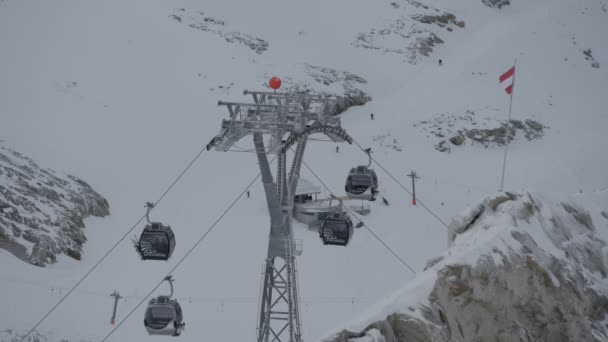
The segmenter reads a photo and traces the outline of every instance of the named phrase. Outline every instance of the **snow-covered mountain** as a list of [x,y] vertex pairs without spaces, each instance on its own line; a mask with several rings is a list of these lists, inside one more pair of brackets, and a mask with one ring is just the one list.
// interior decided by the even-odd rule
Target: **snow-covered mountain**
[[603,209],[608,207],[608,191],[569,197],[509,192],[490,196],[451,221],[450,228],[450,248],[435,259],[405,287],[373,308],[358,324],[367,321],[364,331],[354,328],[358,332],[343,331],[327,341],[391,342],[405,341],[608,341],[608,219]]
[[[513,2],[500,8],[489,7],[479,0],[426,0],[418,3],[403,0],[261,1],[78,1],[0,0],[0,98],[0,136],[5,145],[56,171],[77,175],[106,197],[112,208],[111,217],[85,219],[87,241],[80,262],[64,256],[43,269],[24,263],[1,249],[0,340],[30,328],[144,215],[144,202],[156,200],[183,168],[217,132],[226,112],[217,106],[218,100],[243,101],[242,90],[265,89],[269,76],[281,76],[285,89],[304,89],[348,96],[349,89],[362,91],[373,100],[340,114],[343,126],[362,146],[373,148],[373,156],[402,184],[409,188],[407,173],[414,169],[420,177],[416,187],[418,198],[444,222],[499,188],[504,149],[497,143],[481,144],[470,138],[442,153],[434,147],[441,142],[437,127],[448,130],[496,129],[505,118],[509,100],[497,78],[517,60],[513,120],[538,122],[543,128],[543,137],[529,141],[519,130],[508,150],[505,187],[539,193],[587,193],[608,187],[605,132],[608,122],[605,114],[608,47],[603,34],[608,30],[607,0]],[[121,320],[185,254],[259,171],[254,155],[246,153],[207,151],[154,210],[151,218],[171,225],[177,234],[177,248],[170,262],[142,262],[126,238],[37,330],[50,341],[100,341],[111,331],[112,290],[118,290],[125,298],[119,303],[117,319]],[[260,182],[251,187],[251,198],[242,198],[174,274],[176,294],[183,306],[187,327],[180,340],[242,341],[254,339],[261,268],[266,254],[269,219]],[[357,230],[348,248],[323,247],[316,233],[296,225],[295,236],[303,240],[304,250],[298,261],[304,340],[320,340],[340,330],[353,316],[366,312],[372,303],[402,288],[414,275],[366,230]],[[376,165],[383,195],[391,204],[371,203],[371,214],[365,218],[366,225],[417,272],[423,271],[426,261],[447,251],[448,230],[420,205],[412,206],[410,196]],[[337,154],[332,144],[310,141],[304,160],[339,195],[349,169],[368,160],[357,147],[344,145]],[[137,341],[147,339],[140,306],[111,337],[110,341]],[[434,45],[412,59],[411,48],[428,37]],[[314,175],[303,168],[302,177],[317,183]],[[247,152],[253,143],[243,140],[237,145]],[[423,16],[436,16],[428,24]]]
[[83,220],[89,216],[103,217],[109,215],[109,206],[106,200],[93,190],[86,182],[71,175],[58,175],[51,170],[41,168],[32,160],[14,151],[0,146],[0,248],[8,251],[20,259],[35,265],[40,266],[55,262],[57,255],[63,253],[79,261],[82,253],[82,247],[86,240]]

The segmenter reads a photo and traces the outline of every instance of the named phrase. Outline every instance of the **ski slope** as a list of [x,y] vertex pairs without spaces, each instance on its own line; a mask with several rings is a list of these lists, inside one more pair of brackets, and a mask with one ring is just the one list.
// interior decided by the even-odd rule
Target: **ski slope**
[[[374,157],[409,189],[407,174],[414,169],[421,177],[416,186],[419,199],[445,220],[499,187],[503,148],[453,147],[450,154],[435,151],[432,140],[412,125],[442,113],[461,114],[471,109],[497,120],[505,120],[509,98],[498,84],[498,76],[518,60],[512,118],[532,118],[549,127],[543,139],[530,143],[518,136],[509,149],[505,188],[563,193],[588,192],[608,187],[605,131],[608,121],[605,114],[608,50],[603,34],[608,28],[605,0],[518,2],[497,11],[472,0],[455,3],[442,0],[424,2],[457,15],[467,26],[442,35],[446,43],[436,47],[431,56],[414,65],[403,62],[403,56],[351,46],[357,34],[382,25],[396,15],[389,1],[236,1],[73,1],[6,0],[0,3],[0,41],[4,42],[0,62],[0,136],[5,145],[27,155],[42,165],[79,176],[110,201],[111,217],[87,220],[85,251],[81,263],[64,257],[56,264],[42,269],[23,263],[1,249],[0,300],[0,329],[27,330],[145,214],[144,202],[156,200],[193,157],[216,134],[228,111],[217,106],[217,100],[244,101],[242,89],[259,90],[271,75],[282,77],[287,88],[290,80],[308,79],[303,66],[308,64],[356,73],[368,81],[364,89],[374,100],[341,115],[343,127],[362,145],[374,148]],[[255,154],[206,151],[150,216],[171,225],[177,234],[177,248],[170,262],[141,262],[127,238],[37,330],[51,340],[100,341],[111,331],[112,290],[117,290],[127,298],[118,305],[119,321],[156,285],[258,173]],[[173,275],[187,326],[180,340],[244,341],[254,339],[262,266],[266,254],[269,219],[260,181],[251,187],[251,198],[242,198]],[[348,248],[323,247],[316,233],[296,225],[295,237],[303,240],[304,252],[298,261],[304,340],[317,341],[414,277],[411,273],[365,230],[358,230]],[[420,206],[412,207],[410,196],[376,166],[389,208],[375,201],[365,223],[416,270],[422,270],[427,260],[447,249],[447,229]],[[303,160],[339,195],[349,168],[367,160],[358,147],[342,145],[337,155],[333,143],[310,142]],[[197,10],[225,20],[230,29],[266,39],[270,49],[261,54],[207,32],[197,31],[168,17],[176,7]],[[148,338],[143,325],[143,305],[111,336],[110,341],[142,341]],[[385,135],[397,141],[403,151],[387,148],[376,139]],[[601,66],[593,69],[581,51],[590,48]],[[252,148],[251,138],[238,143],[244,149]],[[304,166],[302,176],[318,183]],[[312,83],[317,90],[336,90]],[[141,232],[142,224],[131,235]]]

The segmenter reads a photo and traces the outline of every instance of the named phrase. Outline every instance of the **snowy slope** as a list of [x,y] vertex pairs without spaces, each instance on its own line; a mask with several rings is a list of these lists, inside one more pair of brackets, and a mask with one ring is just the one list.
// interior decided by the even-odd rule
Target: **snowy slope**
[[[87,220],[87,238],[82,263],[66,259],[44,270],[23,264],[2,250],[1,300],[8,309],[0,311],[0,329],[27,330],[109,249],[143,214],[145,201],[155,200],[200,148],[209,142],[227,113],[216,105],[218,100],[243,101],[242,89],[261,89],[268,76],[276,74],[295,83],[302,79],[318,90],[340,91],[314,82],[304,69],[306,64],[351,72],[367,79],[366,89],[374,101],[342,114],[343,125],[358,142],[375,150],[374,157],[409,188],[407,173],[414,168],[421,177],[416,192],[444,221],[499,185],[502,149],[466,146],[446,154],[435,151],[431,140],[413,124],[441,113],[461,114],[470,108],[502,121],[508,101],[496,78],[518,58],[513,118],[533,118],[550,127],[542,140],[531,143],[517,138],[509,150],[506,187],[569,193],[608,187],[605,178],[608,164],[602,153],[607,146],[602,134],[608,122],[603,109],[608,77],[602,64],[608,53],[603,35],[607,23],[602,1],[517,3],[497,11],[474,0],[458,2],[424,1],[465,21],[465,28],[439,33],[446,43],[436,47],[431,57],[409,65],[403,55],[361,48],[352,44],[359,33],[384,28],[403,14],[389,2],[352,1],[264,2],[226,1],[139,1],[8,1],[0,2],[0,40],[4,43],[0,69],[0,136],[7,145],[50,167],[80,176],[105,196],[114,210],[109,218]],[[142,263],[126,240],[38,330],[55,338],[101,340],[110,330],[111,292],[115,289],[129,297],[118,306],[120,320],[193,244],[258,172],[254,154],[206,152],[151,215],[170,224],[177,231],[177,249],[170,263]],[[262,186],[257,182],[249,200],[242,199],[175,274],[177,295],[183,300],[187,328],[180,340],[243,341],[254,337],[261,266],[266,252],[268,221]],[[366,308],[371,302],[401,287],[413,275],[366,232],[360,229],[347,249],[323,247],[315,233],[296,226],[296,236],[304,240],[304,254],[298,260],[305,340],[315,340]],[[410,197],[385,174],[380,173],[383,191],[391,206],[374,203],[366,223],[416,270],[422,270],[426,261],[447,247],[447,230],[422,208],[410,206]],[[366,158],[356,147],[342,146],[337,156],[333,145],[311,142],[304,159],[338,195],[348,169]],[[216,34],[194,29],[169,17],[179,7],[222,19],[230,30],[267,40],[269,49],[259,54],[242,44],[230,43]],[[141,307],[111,338],[116,341],[145,340]],[[581,51],[590,48],[601,66],[593,69]],[[385,146],[395,138],[402,151]],[[250,148],[251,141],[242,141],[239,146]],[[439,57],[445,62],[439,69],[435,62]],[[302,176],[315,180],[305,169]]]

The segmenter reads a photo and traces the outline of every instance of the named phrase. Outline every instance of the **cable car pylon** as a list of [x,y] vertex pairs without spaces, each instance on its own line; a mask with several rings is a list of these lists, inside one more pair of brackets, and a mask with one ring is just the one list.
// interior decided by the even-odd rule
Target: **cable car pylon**
[[[228,151],[231,146],[247,135],[252,135],[260,170],[270,217],[270,231],[267,256],[264,265],[263,281],[258,322],[257,342],[302,342],[299,299],[295,258],[296,245],[292,229],[292,216],[294,205],[294,196],[299,177],[306,145],[309,134],[322,133],[328,136],[332,141],[352,143],[352,138],[341,128],[340,119],[334,116],[328,116],[324,114],[327,104],[337,99],[325,96],[299,93],[251,91],[246,90],[243,95],[252,95],[254,103],[218,102],[227,108],[230,115],[229,119],[223,120],[220,131],[207,145],[207,149],[214,148],[219,151]],[[277,169],[275,182],[266,153],[277,153]],[[297,144],[289,173],[287,171],[287,153],[294,144]],[[268,151],[263,140],[263,134],[271,135]],[[275,81],[272,85],[281,84]]]

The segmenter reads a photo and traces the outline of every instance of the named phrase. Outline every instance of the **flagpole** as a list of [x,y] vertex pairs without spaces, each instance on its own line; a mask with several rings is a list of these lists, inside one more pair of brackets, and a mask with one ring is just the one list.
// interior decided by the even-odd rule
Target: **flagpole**
[[516,60],[515,58],[514,67],[513,80],[511,90],[509,106],[508,120],[507,121],[506,128],[505,147],[504,151],[503,162],[501,182],[500,189],[499,191],[503,191],[506,163],[507,151],[509,143],[509,133],[512,105],[513,95],[515,87],[516,65]]

